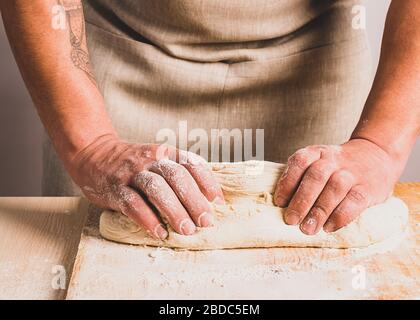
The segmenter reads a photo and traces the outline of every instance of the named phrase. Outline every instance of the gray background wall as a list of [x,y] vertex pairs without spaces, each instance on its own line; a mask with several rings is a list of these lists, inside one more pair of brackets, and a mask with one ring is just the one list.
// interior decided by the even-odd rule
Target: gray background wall
[[[2,22],[0,28],[0,106],[0,196],[35,196],[40,195],[41,164],[42,156],[41,143],[42,127],[19,73],[8,44]],[[380,45],[385,17],[390,0],[366,0],[367,10],[367,25],[373,58],[377,62],[379,57]],[[420,139],[418,139],[415,149],[411,156],[409,163],[401,179],[403,181],[420,181]]]

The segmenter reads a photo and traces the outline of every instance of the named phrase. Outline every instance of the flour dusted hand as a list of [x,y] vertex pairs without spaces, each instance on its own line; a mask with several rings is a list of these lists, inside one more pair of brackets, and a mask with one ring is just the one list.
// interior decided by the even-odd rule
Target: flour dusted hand
[[[392,193],[393,188],[402,170],[404,163],[399,162],[377,145],[365,139],[353,139],[340,146],[310,146],[299,150],[289,158],[286,171],[279,179],[274,197],[274,203],[279,206],[288,208],[285,214],[285,222],[291,225],[300,225],[300,229],[306,234],[311,235],[315,234],[322,228],[328,232],[333,232],[345,226],[358,217],[363,210],[371,206],[384,202]],[[379,224],[381,217],[377,216]]]
[[169,235],[161,219],[165,219],[176,232],[185,235],[190,235],[195,232],[196,226],[207,227],[212,225],[213,217],[212,208],[209,202],[224,202],[221,188],[212,175],[205,160],[194,154],[163,145],[153,144],[131,144],[112,136],[102,136],[76,156],[69,171],[73,179],[81,188],[86,197],[95,204],[101,207],[121,212],[141,226],[153,237],[157,239],[164,239]]

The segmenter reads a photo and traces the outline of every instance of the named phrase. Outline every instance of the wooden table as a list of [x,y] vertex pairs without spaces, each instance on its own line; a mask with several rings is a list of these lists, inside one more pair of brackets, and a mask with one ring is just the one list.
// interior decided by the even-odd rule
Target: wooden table
[[420,239],[419,235],[420,183],[397,184],[395,194],[407,203],[410,209],[410,234],[390,252],[358,250],[340,250],[305,248],[287,248],[224,250],[201,252],[178,251],[122,245],[103,240],[98,236],[97,225],[98,211],[81,198],[0,198],[0,299],[59,299],[112,298],[262,298],[350,298],[391,299],[420,298]]
[[65,299],[66,290],[53,288],[52,284],[57,266],[62,266],[67,272],[67,280],[69,279],[77,251],[82,229],[88,212],[89,205],[85,200],[78,198],[36,198],[0,198],[0,299]]

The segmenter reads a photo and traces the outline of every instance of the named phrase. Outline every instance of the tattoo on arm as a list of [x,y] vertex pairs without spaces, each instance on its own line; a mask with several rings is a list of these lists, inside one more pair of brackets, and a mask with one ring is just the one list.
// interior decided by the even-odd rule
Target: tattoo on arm
[[96,86],[96,82],[91,68],[88,50],[86,40],[85,23],[82,2],[81,4],[81,0],[59,0],[59,2],[63,7],[65,9],[67,22],[68,24],[70,34],[71,52],[71,59],[75,67],[76,67],[85,72],[85,73]]

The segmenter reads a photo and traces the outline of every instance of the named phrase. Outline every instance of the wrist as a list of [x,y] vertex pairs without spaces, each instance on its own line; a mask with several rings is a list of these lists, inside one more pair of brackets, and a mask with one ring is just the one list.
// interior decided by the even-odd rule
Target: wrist
[[91,95],[95,96],[91,99],[89,91],[84,96],[90,99],[81,99],[67,100],[61,99],[58,101],[40,103],[39,114],[50,137],[57,153],[66,166],[71,165],[77,155],[88,146],[103,137],[112,137],[118,140],[118,135],[113,126],[110,119],[105,110],[105,107],[99,95],[95,92]]
[[369,142],[375,145],[385,152],[395,163],[403,165],[405,164],[410,154],[412,148],[416,140],[411,138],[404,135],[397,135],[391,136],[385,133],[376,131],[376,130],[373,131],[365,129],[361,129],[356,128],[356,129],[351,136],[350,140],[364,140]]
[[54,146],[60,158],[63,162],[66,168],[71,168],[77,162],[77,158],[82,154],[88,149],[92,149],[96,146],[108,141],[115,140],[120,140],[117,134],[112,128],[107,130],[98,130],[94,132],[90,132],[81,134],[77,132],[73,134],[66,134],[62,132],[57,136],[51,135]]

